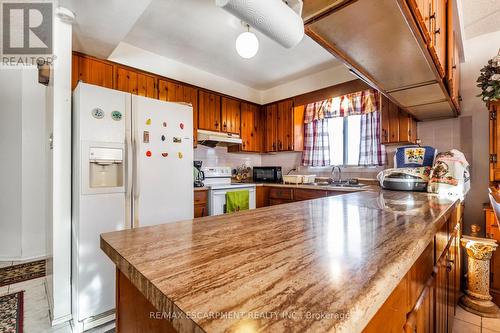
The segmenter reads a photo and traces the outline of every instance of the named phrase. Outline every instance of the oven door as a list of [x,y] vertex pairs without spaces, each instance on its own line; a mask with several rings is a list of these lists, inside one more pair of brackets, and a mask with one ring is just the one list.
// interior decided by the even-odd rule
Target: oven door
[[256,204],[255,187],[251,187],[243,188],[239,187],[232,189],[228,188],[224,189],[218,189],[210,190],[209,201],[208,205],[209,205],[209,216],[217,215],[221,215],[226,213],[226,193],[233,191],[249,190],[249,209],[256,209]]

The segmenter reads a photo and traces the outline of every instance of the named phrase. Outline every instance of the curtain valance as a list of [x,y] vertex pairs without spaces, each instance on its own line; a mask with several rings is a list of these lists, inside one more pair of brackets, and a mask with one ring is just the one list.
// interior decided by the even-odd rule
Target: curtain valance
[[359,115],[378,111],[379,105],[379,91],[372,89],[361,91],[313,103],[307,104],[305,112],[304,121],[307,124],[311,122],[327,118],[342,117],[353,115]]

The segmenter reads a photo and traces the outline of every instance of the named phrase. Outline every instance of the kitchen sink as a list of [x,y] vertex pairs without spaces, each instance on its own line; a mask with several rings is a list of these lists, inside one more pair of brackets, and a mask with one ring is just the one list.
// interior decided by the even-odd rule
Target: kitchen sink
[[322,182],[318,182],[310,185],[319,186],[340,187],[359,188],[360,188],[364,186],[364,185],[358,183],[354,183],[347,180],[348,181],[344,181],[338,182],[339,181]]

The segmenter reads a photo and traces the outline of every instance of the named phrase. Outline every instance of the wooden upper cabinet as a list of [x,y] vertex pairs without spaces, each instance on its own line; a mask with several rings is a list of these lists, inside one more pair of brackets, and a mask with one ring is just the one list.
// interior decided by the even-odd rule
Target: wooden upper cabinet
[[86,83],[100,86],[112,89],[114,87],[113,80],[113,65],[107,62],[96,59],[91,57],[85,56],[77,56],[76,58],[72,56],[75,66],[78,60],[78,68],[72,72],[78,71],[78,78],[76,81],[72,79],[76,87],[76,82],[80,80]]
[[292,99],[268,105],[264,108],[263,116],[265,120],[265,145],[264,149],[266,152],[285,151],[303,151],[303,136],[304,124],[303,126],[305,107],[303,106],[299,106],[295,107]]
[[433,0],[430,18],[431,36],[431,40],[428,46],[437,68],[440,75],[444,77],[446,73],[445,66],[446,66],[447,48],[447,0]]
[[286,100],[277,104],[277,151],[292,151],[293,149],[293,100]]
[[272,104],[266,106],[264,110],[265,128],[265,152],[275,152],[278,150],[277,143],[277,127],[278,123],[277,119],[278,113],[278,109],[277,104]]
[[389,142],[393,142],[392,143],[401,141],[400,140],[399,135],[400,131],[399,126],[400,126],[399,119],[399,107],[395,104],[391,102],[390,101],[388,109],[389,117]]
[[193,111],[193,139],[195,146],[197,143],[198,115],[198,90],[194,87],[183,85],[179,83],[166,80],[162,79],[158,79],[158,99],[165,101],[174,102],[179,102],[188,103],[192,105]]
[[214,131],[221,131],[221,100],[220,96],[213,93],[203,91],[199,90],[198,107],[198,128],[200,129]]
[[242,140],[241,151],[252,152],[261,152],[261,138],[262,136],[259,130],[260,112],[259,106],[253,104],[242,102],[241,105],[241,136]]
[[389,103],[390,103],[389,99],[385,96],[381,94],[380,94],[381,122],[381,142],[382,144],[391,142],[390,141],[389,137],[390,127],[390,122]]
[[404,142],[409,142],[410,140],[410,123],[411,117],[405,112],[401,110],[399,112],[399,141]]
[[417,122],[411,115],[401,109],[387,98],[383,95],[380,100],[381,108],[381,141],[383,144],[404,143],[415,143],[417,139]]
[[120,66],[116,66],[116,84],[115,88],[119,90],[142,96],[153,98],[157,98],[157,85],[155,76],[150,75],[130,69]]
[[490,162],[490,175],[489,179],[491,182],[500,181],[500,162],[499,158],[500,148],[500,123],[498,119],[500,108],[500,103],[496,102],[489,105],[490,112],[489,115],[489,150],[490,154],[489,158]]
[[241,102],[237,100],[229,98],[222,97],[221,108],[221,131],[227,133],[240,134],[240,128],[241,106]]
[[408,0],[408,3],[416,19],[418,25],[426,42],[426,43],[430,43],[431,39],[431,12],[433,4],[432,5],[433,0]]

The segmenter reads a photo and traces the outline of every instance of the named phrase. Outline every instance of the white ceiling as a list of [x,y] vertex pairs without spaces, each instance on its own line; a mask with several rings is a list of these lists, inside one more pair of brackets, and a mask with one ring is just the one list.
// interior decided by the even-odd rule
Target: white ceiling
[[235,39],[244,30],[239,20],[215,5],[215,0],[144,0],[136,1],[114,0],[107,1],[97,0],[60,0],[60,4],[75,12],[76,20],[74,27],[74,49],[100,57],[108,57],[120,41],[173,60],[239,83],[258,90],[265,90],[302,77],[328,69],[340,63],[331,55],[307,36],[294,49],[286,49],[258,32],[254,31],[259,39],[260,47],[256,56],[251,59],[244,59],[238,56],[234,47]]
[[462,0],[463,13],[464,27],[466,39],[470,39],[480,35],[498,31],[500,30],[500,0]]

